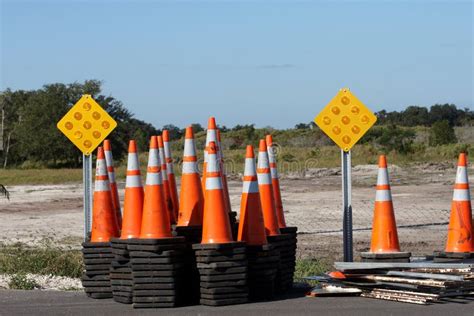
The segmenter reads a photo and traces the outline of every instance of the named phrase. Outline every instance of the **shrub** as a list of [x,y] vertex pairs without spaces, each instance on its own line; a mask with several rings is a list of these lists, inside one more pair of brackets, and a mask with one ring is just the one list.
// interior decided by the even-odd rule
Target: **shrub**
[[457,140],[454,129],[447,120],[441,120],[443,121],[438,121],[433,124],[430,131],[430,135],[429,142],[431,146],[435,146],[449,144],[458,142]]

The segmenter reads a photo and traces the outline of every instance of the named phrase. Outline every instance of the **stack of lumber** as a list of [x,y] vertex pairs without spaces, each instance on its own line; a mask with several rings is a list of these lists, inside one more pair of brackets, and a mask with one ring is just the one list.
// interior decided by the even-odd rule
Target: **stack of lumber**
[[397,263],[346,262],[335,262],[336,271],[329,273],[324,276],[307,278],[320,281],[319,285],[309,293],[309,296],[358,295],[364,297],[426,305],[437,302],[461,299],[465,297],[474,295],[474,264],[460,263],[452,264],[427,262]]

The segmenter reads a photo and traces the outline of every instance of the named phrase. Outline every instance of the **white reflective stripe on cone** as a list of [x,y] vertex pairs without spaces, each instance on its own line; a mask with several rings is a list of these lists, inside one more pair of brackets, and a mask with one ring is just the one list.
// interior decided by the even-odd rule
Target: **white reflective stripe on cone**
[[108,172],[109,182],[110,183],[115,183],[115,172]]
[[146,178],[146,185],[161,185],[162,183],[162,181],[161,172],[148,172]]
[[243,193],[257,193],[259,192],[258,183],[255,181],[244,181],[243,184]]
[[96,163],[96,176],[104,176],[108,175],[107,168],[105,160],[101,159],[98,159]]
[[112,152],[110,151],[104,151],[106,162],[108,167],[112,166],[113,168],[113,163]]
[[206,178],[206,190],[211,190],[222,189],[222,185],[221,178],[219,177],[209,177],[211,178]]
[[375,201],[392,201],[391,192],[390,190],[376,190],[376,196]]
[[171,158],[171,154],[169,144],[169,142],[164,142],[164,152],[165,158]]
[[256,169],[255,162],[253,158],[245,158],[245,165],[244,176],[252,176],[256,175]]
[[268,146],[267,147],[267,152],[269,159],[270,163],[276,163],[276,159],[274,153],[272,149],[272,147]]
[[110,191],[109,182],[106,180],[96,180],[95,182],[95,186],[94,190],[95,192]]
[[268,185],[272,183],[270,174],[266,173],[259,173],[257,174],[258,180],[258,185]]
[[168,179],[167,174],[168,176],[167,170],[162,168],[160,174],[161,172],[162,179],[163,181],[167,181]]
[[[220,171],[219,164],[216,159],[215,156],[217,155],[213,154],[208,156],[210,157],[209,158],[207,164],[207,172],[218,172]],[[212,157],[213,156],[215,157]]]
[[195,157],[196,155],[196,153],[194,141],[193,139],[185,139],[184,147],[184,151],[183,156],[188,157]]
[[456,183],[461,184],[469,183],[468,178],[467,171],[466,167],[462,166],[458,166],[457,170],[456,179]]
[[196,162],[183,162],[182,169],[182,174],[193,174],[198,173],[198,167]]
[[377,185],[387,185],[389,184],[389,180],[388,173],[386,168],[379,168],[378,170]]
[[139,175],[127,175],[126,180],[126,187],[142,187],[141,176]]
[[258,164],[257,162],[258,168],[269,168],[269,163],[268,156],[266,152],[259,152],[258,157]]
[[271,177],[274,179],[278,179],[279,177],[278,178],[278,173],[277,168],[270,168],[271,173]]
[[128,155],[127,170],[139,170],[138,157],[137,153],[129,153]]
[[157,167],[161,165],[159,157],[159,153],[157,149],[155,148],[153,148],[149,150],[148,168],[149,167]]
[[166,163],[167,167],[167,171],[168,175],[170,174],[174,174],[173,165],[172,163]]
[[453,201],[471,201],[470,195],[470,191],[467,189],[454,189],[453,197]]

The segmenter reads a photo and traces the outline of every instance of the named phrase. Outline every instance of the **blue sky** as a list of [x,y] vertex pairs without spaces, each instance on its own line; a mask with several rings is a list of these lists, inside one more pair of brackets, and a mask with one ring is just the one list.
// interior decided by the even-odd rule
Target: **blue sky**
[[400,110],[409,105],[429,106],[435,103],[454,103],[460,106],[474,108],[473,75],[473,2],[391,1],[333,2],[259,1],[1,1],[1,50],[0,89],[36,89],[47,83],[82,81],[86,79],[104,80],[104,92],[121,100],[136,116],[159,127],[168,123],[184,126],[192,122],[205,123],[209,115],[216,116],[218,123],[229,126],[254,122],[259,126],[291,127],[300,122],[309,122],[342,87],[348,87],[368,106],[375,111],[383,109]]

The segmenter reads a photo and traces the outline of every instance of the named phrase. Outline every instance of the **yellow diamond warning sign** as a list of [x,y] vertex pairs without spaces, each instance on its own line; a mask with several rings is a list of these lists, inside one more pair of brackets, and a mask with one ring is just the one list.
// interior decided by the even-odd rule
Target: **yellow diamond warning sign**
[[84,95],[57,124],[58,129],[75,145],[86,155],[90,155],[99,145],[114,129],[117,125],[116,121],[89,95]]
[[377,118],[358,98],[347,89],[341,89],[339,92],[317,116],[314,120],[317,125],[344,151],[349,151],[370,128],[376,122]]

